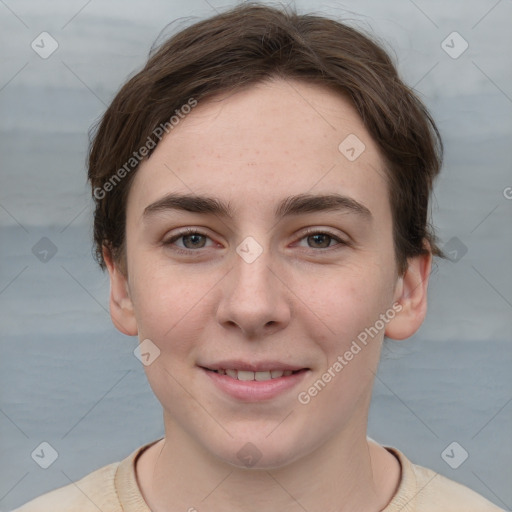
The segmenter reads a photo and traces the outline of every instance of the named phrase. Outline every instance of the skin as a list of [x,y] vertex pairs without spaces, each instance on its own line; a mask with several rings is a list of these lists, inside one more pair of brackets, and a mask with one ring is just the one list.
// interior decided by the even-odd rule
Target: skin
[[[400,465],[392,454],[366,437],[368,411],[383,338],[405,339],[419,328],[425,316],[431,254],[412,258],[404,275],[398,275],[393,245],[392,220],[383,160],[356,111],[345,98],[321,86],[299,81],[273,80],[199,104],[157,147],[151,157],[139,166],[128,197],[125,266],[119,265],[104,251],[111,281],[110,309],[114,325],[124,334],[150,340],[161,350],[158,358],[145,368],[150,385],[163,407],[165,439],[151,446],[138,460],[136,471],[141,492],[153,511],[183,511],[194,507],[211,511],[380,511],[391,501],[400,480]],[[242,402],[218,391],[198,365],[233,357],[249,361],[271,359],[310,368],[299,386],[263,402]],[[276,219],[273,209],[286,197],[299,194],[325,194],[339,192],[368,208],[371,218],[352,211],[316,211]],[[395,304],[402,309],[306,406],[296,400],[299,392],[309,389],[362,332]],[[144,209],[170,192],[211,196],[230,204],[234,217],[162,209],[144,217]],[[350,134],[355,134],[367,147],[355,161],[349,161],[337,147]],[[248,235],[256,239],[264,252],[249,264],[235,250]],[[248,442],[255,445],[262,457],[248,469],[236,454]],[[186,227],[197,228],[208,236],[178,238],[168,245],[164,244]],[[328,232],[344,242],[304,232],[309,227],[316,233]]]

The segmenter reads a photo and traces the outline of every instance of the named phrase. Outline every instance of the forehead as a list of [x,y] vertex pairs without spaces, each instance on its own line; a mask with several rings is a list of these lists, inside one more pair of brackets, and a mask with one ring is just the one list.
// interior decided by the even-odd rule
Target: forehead
[[386,209],[387,202],[386,183],[383,163],[376,146],[351,103],[341,95],[321,86],[298,81],[274,80],[201,102],[173,128],[171,132],[160,142],[150,158],[141,164],[133,181],[129,199],[129,210],[142,212],[146,206],[168,192],[199,193],[228,198],[236,206],[261,209],[271,202],[279,202],[286,196],[304,193],[315,194],[335,192],[350,196],[364,204],[371,203],[373,209]]

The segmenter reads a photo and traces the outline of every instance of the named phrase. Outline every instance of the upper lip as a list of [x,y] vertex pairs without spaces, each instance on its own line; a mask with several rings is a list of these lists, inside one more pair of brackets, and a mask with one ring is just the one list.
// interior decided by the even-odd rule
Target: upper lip
[[198,366],[212,370],[227,369],[247,371],[260,372],[274,370],[279,370],[284,371],[288,370],[295,371],[304,369],[308,369],[303,366],[289,364],[277,361],[273,361],[269,360],[256,362],[248,362],[240,360],[226,360],[214,363],[201,365]]

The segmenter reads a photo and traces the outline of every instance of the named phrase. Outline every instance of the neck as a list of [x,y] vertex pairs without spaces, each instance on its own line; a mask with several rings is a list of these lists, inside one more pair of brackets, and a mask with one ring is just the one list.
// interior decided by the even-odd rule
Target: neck
[[394,456],[375,443],[367,439],[363,429],[346,430],[325,442],[310,454],[278,468],[266,469],[239,468],[204,453],[190,437],[175,424],[171,426],[166,423],[166,437],[145,451],[137,463],[137,475],[144,499],[153,512],[194,512],[205,508],[210,512],[225,512],[229,510],[257,510],[263,512],[306,510],[310,512],[351,512],[361,510],[378,512],[385,508],[395,493],[400,479],[400,466]]

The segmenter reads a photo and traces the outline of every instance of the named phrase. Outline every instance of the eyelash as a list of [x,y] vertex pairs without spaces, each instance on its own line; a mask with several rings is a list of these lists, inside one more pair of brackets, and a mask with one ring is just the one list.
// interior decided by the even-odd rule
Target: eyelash
[[[347,246],[350,244],[338,236],[326,230],[317,230],[311,229],[304,232],[299,241],[314,235],[325,235],[339,243],[332,246],[318,249],[312,248],[308,248],[316,252],[320,250],[324,251],[335,248],[341,248],[339,246]],[[192,228],[187,228],[187,229],[173,236],[169,239],[163,242],[163,246],[171,246],[176,241],[184,237],[194,235],[199,235],[207,238],[211,238],[208,235],[200,230]],[[173,250],[180,254],[189,255],[194,252],[199,252],[199,249],[203,249],[202,247],[198,249],[183,249],[174,247]]]

